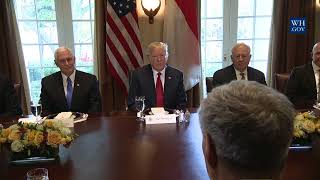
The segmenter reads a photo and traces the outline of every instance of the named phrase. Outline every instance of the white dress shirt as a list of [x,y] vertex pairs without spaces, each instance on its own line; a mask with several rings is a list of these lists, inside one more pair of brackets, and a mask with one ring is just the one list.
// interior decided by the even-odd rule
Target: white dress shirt
[[[161,72],[160,70],[161,75],[160,76],[161,82],[162,80],[162,86],[164,90],[165,76],[165,72],[166,66]],[[154,84],[156,88],[156,84],[158,75],[157,76],[158,72],[157,70],[156,72],[156,70],[152,68],[154,80]]]
[[[67,76],[61,72],[62,77],[63,81],[63,85],[65,94],[66,97],[67,95],[67,80],[68,76]],[[74,70],[74,72],[68,77],[71,79],[72,83],[72,88],[74,88],[74,83],[76,70]]]

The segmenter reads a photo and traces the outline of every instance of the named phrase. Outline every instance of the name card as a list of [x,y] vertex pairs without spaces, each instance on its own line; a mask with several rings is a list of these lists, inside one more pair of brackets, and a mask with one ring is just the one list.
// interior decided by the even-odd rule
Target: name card
[[158,115],[147,115],[145,116],[145,120],[146,124],[159,124],[172,123],[176,123],[176,116],[177,118],[176,114],[160,114]]

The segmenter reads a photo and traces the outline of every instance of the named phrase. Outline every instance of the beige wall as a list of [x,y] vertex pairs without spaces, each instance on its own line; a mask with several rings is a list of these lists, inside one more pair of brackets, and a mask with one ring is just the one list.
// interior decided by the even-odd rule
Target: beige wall
[[158,13],[155,17],[154,20],[154,24],[149,24],[149,20],[147,16],[144,13],[141,6],[141,0],[137,0],[138,17],[141,36],[141,41],[144,57],[144,63],[147,64],[149,63],[147,58],[146,55],[146,49],[149,43],[153,42],[154,41],[162,41],[163,37],[163,19],[165,3],[165,0],[161,0],[161,7]]

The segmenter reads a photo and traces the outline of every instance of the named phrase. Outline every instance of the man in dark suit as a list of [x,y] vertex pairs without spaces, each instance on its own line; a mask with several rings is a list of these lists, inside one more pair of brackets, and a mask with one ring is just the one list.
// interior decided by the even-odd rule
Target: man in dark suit
[[42,109],[43,115],[68,111],[88,113],[89,112],[101,112],[101,101],[100,94],[98,86],[97,78],[93,75],[83,72],[79,71],[75,69],[75,58],[70,49],[63,47],[61,47],[56,50],[55,55],[55,64],[60,68],[60,72],[57,72],[42,79],[42,83],[40,99],[42,105]]
[[318,101],[320,100],[318,96],[319,92],[320,84],[320,43],[316,43],[313,47],[311,54],[312,56],[312,62],[295,68],[292,71],[289,79],[287,85],[286,92],[285,92],[287,96],[295,106],[297,108],[309,108]]
[[250,51],[250,47],[247,45],[243,43],[237,43],[232,49],[232,53],[231,57],[233,64],[227,67],[222,69],[215,72],[213,76],[213,87],[217,87],[217,86],[231,82],[233,80],[244,80],[255,81],[266,85],[265,77],[263,73],[262,72],[258,70],[248,66],[250,61],[251,56]]
[[145,100],[146,108],[157,107],[163,107],[173,109],[186,109],[186,96],[184,87],[183,82],[183,76],[182,72],[174,68],[167,65],[168,55],[168,48],[167,44],[160,42],[152,42],[148,47],[148,56],[150,64],[144,66],[134,71],[132,74],[128,98],[128,105],[129,109],[134,110],[135,108],[135,96],[144,96]]
[[1,75],[0,76],[0,117],[7,117],[11,116],[20,115],[22,114],[22,109],[21,111],[20,103],[17,97],[15,90],[13,86],[8,79]]

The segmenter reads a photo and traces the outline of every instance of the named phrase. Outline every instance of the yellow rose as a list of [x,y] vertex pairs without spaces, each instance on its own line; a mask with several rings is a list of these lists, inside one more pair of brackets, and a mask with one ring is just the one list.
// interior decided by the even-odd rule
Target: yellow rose
[[25,135],[25,139],[30,142],[34,140],[36,132],[35,130],[27,130],[26,134]]
[[21,136],[21,132],[18,130],[12,130],[10,134],[8,136],[8,140],[12,141],[19,140],[20,140]]
[[5,143],[7,139],[3,137],[0,137],[0,144],[3,143]]
[[11,132],[12,130],[9,128],[5,129],[3,129],[2,132],[2,137],[3,137],[7,138]]
[[311,133],[315,132],[315,123],[314,125],[313,121],[308,120],[301,123],[301,128],[307,132],[307,133]]
[[46,120],[45,122],[45,126],[49,128],[52,128],[54,123],[52,120]]
[[68,136],[64,139],[66,139],[66,142],[71,142],[72,140],[73,139],[69,136]]
[[318,133],[320,133],[320,121],[317,121],[315,124],[315,128]]
[[34,142],[34,144],[39,145],[43,142],[44,139],[43,132],[38,131],[35,135]]
[[47,144],[50,145],[54,146],[55,147],[60,144],[61,140],[61,138],[62,138],[60,133],[57,131],[49,131],[48,133],[47,140]]
[[65,145],[67,143],[66,138],[62,138],[60,142],[61,144]]
[[301,137],[306,137],[306,136],[305,132],[299,129],[295,129],[293,133],[294,137],[300,138]]

